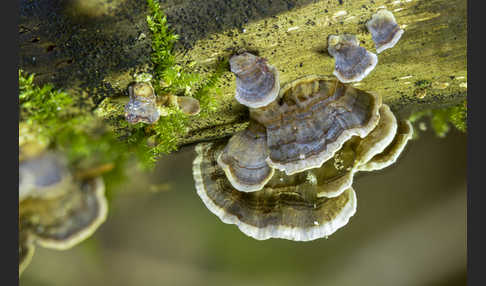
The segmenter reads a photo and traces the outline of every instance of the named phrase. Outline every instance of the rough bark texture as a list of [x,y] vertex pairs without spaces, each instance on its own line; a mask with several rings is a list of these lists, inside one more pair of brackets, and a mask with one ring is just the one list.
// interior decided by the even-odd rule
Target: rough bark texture
[[[416,109],[446,106],[465,99],[467,92],[467,65],[466,61],[467,25],[466,0],[344,1],[238,0],[167,0],[160,2],[171,26],[180,37],[177,47],[183,61],[196,61],[195,71],[204,74],[210,72],[221,58],[226,58],[238,50],[248,50],[264,57],[279,70],[282,85],[301,76],[312,74],[331,75],[334,67],[334,60],[327,52],[327,37],[331,34],[351,33],[356,34],[362,46],[375,53],[375,49],[365,24],[378,9],[385,7],[393,13],[405,32],[396,46],[379,54],[377,67],[361,82],[354,85],[361,89],[381,94],[383,98],[399,116]],[[127,96],[127,86],[133,79],[133,74],[139,71],[150,71],[152,67],[150,60],[150,32],[146,24],[147,8],[144,0],[114,0],[110,2],[101,0],[80,1],[43,0],[35,1],[21,0],[19,25],[20,67],[28,72],[37,74],[36,82],[40,84],[49,82],[78,96],[86,95],[93,100],[95,106],[106,97]],[[234,77],[228,69],[223,78],[221,99],[223,103],[213,116],[192,119],[189,132],[181,141],[181,145],[227,136],[247,125],[248,111],[234,100]],[[423,82],[428,82],[425,97],[420,98],[415,95]],[[104,4],[90,10],[90,3]]]

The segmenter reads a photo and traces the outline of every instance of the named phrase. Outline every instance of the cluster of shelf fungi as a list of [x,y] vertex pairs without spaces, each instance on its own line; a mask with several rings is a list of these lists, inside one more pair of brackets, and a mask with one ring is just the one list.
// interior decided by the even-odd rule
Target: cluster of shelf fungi
[[[413,129],[408,121],[398,121],[388,106],[382,103],[381,96],[354,88],[346,83],[360,81],[372,71],[378,62],[377,56],[360,46],[355,35],[329,35],[328,42],[328,51],[335,59],[334,77],[311,75],[297,79],[280,87],[278,71],[264,59],[247,52],[231,56],[230,67],[236,78],[235,100],[249,108],[250,122],[246,129],[235,134],[231,138],[198,144],[196,148],[197,156],[193,163],[193,174],[197,192],[207,208],[227,224],[235,224],[244,234],[259,240],[278,238],[299,241],[309,241],[328,236],[346,224],[356,211],[356,195],[352,185],[356,172],[380,170],[394,163],[413,134]],[[395,45],[403,33],[390,12],[381,9],[367,24],[378,53]]]
[[[237,225],[242,232],[256,239],[280,238],[299,241],[307,241],[328,236],[347,223],[356,210],[356,195],[352,185],[354,174],[359,171],[370,171],[382,169],[394,163],[413,133],[410,122],[397,120],[387,105],[382,103],[381,97],[352,87],[344,83],[360,81],[372,71],[377,63],[377,56],[360,46],[354,35],[331,35],[328,39],[330,53],[335,59],[334,77],[311,75],[286,84],[281,89],[277,70],[264,59],[246,52],[230,58],[231,71],[236,75],[236,100],[250,109],[250,121],[248,127],[230,138],[196,145],[197,156],[193,163],[193,171],[197,192],[206,206],[224,222]],[[105,221],[108,209],[104,193],[105,189],[101,176],[94,174],[74,174],[61,154],[50,151],[38,152],[34,149],[20,147],[19,158],[19,276],[33,257],[35,245],[61,250],[68,249],[87,238]],[[164,113],[164,107],[177,107],[187,114],[194,115],[200,112],[199,101],[189,97],[169,95],[157,97],[149,81],[140,81],[129,87],[130,99],[125,109],[126,120],[132,123],[143,122],[153,125]],[[381,9],[367,24],[378,53],[395,45],[403,33],[390,12]]]
[[64,156],[57,152],[48,151],[40,153],[33,152],[29,148],[20,150],[19,155],[19,276],[30,262],[34,253],[36,245],[52,249],[63,250],[71,248],[90,236],[106,219],[108,208],[105,196],[105,185],[103,179],[96,172],[92,173],[75,172],[69,168]]

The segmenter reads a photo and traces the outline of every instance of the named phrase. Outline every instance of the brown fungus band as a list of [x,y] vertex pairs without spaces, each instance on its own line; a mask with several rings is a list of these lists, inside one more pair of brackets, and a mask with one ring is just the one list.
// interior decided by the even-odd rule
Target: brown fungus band
[[379,170],[389,166],[397,161],[398,158],[405,148],[408,142],[413,136],[413,127],[409,121],[400,121],[398,124],[398,128],[395,136],[390,144],[381,152],[375,155],[367,162],[359,167],[359,171],[370,171]]
[[333,73],[342,83],[356,82],[360,81],[366,77],[375,67],[378,61],[377,56],[359,45],[359,43],[355,35],[343,34],[345,35],[330,35],[328,38],[328,53],[335,58],[335,68]]
[[27,200],[22,203],[21,212],[20,216],[26,228],[30,228],[36,239],[36,243],[44,247],[62,250],[70,248],[87,238],[98,228],[101,223],[105,221],[107,213],[107,203],[104,194],[104,184],[102,178],[96,178],[80,182],[72,187],[74,188],[62,196],[53,200],[48,200],[40,202],[35,200]]
[[395,117],[387,105],[380,106],[380,120],[376,126],[366,137],[362,138],[355,136],[345,142],[341,148],[328,160],[320,167],[308,170],[306,172],[307,179],[314,182],[316,187],[315,191],[318,197],[335,197],[341,195],[344,191],[352,186],[355,173],[361,170],[361,166],[369,162],[373,156],[383,151],[392,141],[396,135],[397,127],[397,123]]
[[231,70],[236,75],[236,92],[235,97],[238,102],[248,107],[255,108],[266,106],[273,101],[278,95],[280,86],[279,79],[279,75],[277,69],[267,63],[266,59],[259,57],[247,52],[241,54],[232,56],[229,61]]
[[367,22],[366,26],[369,32],[371,33],[373,42],[374,42],[377,53],[380,53],[385,50],[393,47],[399,40],[404,32],[404,30],[400,28],[396,22],[395,18],[391,12],[385,9],[382,9],[372,16],[372,19]]
[[265,107],[256,109],[250,109],[250,117],[266,127],[269,152],[268,163],[271,167],[284,171],[289,175],[319,167],[333,156],[336,151],[340,149],[343,144],[353,136],[365,137],[377,125],[379,118],[379,108],[381,104],[381,97],[354,88],[343,84],[334,78],[330,78],[318,76],[308,76],[289,83],[281,90],[279,99]]
[[220,155],[218,156],[217,161],[220,166],[225,172],[228,179],[234,187],[240,191],[247,192],[251,192],[261,190],[266,183],[270,180],[274,173],[274,169],[267,164],[266,159],[268,155],[266,131],[264,126],[254,121],[250,121],[248,128],[233,135]]
[[324,163],[322,167],[310,170],[314,174],[319,186],[324,184],[327,186],[318,191],[317,197],[333,197],[341,194],[346,189],[352,185],[355,173],[361,170],[361,166],[369,162],[373,156],[383,151],[392,141],[396,135],[397,129],[397,122],[395,117],[387,105],[380,106],[380,119],[377,125],[366,137],[362,138],[354,136],[349,140],[345,142],[341,149],[339,149],[331,159]]
[[390,109],[388,105],[384,104],[380,108],[379,112],[380,116],[379,122],[375,128],[364,138],[360,141],[356,151],[357,151],[358,157],[355,166],[363,164],[371,160],[373,156],[382,152],[386,147],[390,145],[395,136],[397,132],[397,121],[395,116]]
[[356,210],[356,197],[353,189],[349,188],[340,195],[333,198],[317,198],[316,183],[308,173],[304,172],[291,176],[287,176],[282,172],[276,171],[271,179],[262,190],[250,193],[241,192],[234,188],[217,162],[218,157],[225,147],[226,140],[209,143],[201,143],[195,147],[198,154],[193,164],[193,173],[198,194],[208,209],[216,215],[225,223],[237,225],[240,230],[247,235],[259,240],[278,238],[300,241],[309,241],[330,235],[346,224]]

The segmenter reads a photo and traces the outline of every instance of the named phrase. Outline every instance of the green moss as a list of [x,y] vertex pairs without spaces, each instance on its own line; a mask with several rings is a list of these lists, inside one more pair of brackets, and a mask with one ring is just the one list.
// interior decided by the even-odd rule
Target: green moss
[[430,82],[432,81],[426,80],[419,80],[414,83],[414,85],[418,88],[426,88],[430,87],[432,83]]
[[[204,79],[199,74],[192,72],[194,63],[181,64],[173,49],[179,37],[171,30],[166,18],[157,1],[153,0],[147,0],[149,11],[147,22],[152,35],[152,44],[151,59],[154,67],[151,82],[157,95],[172,94],[177,95],[192,96],[200,100],[201,110],[200,116],[206,116],[212,111],[216,110],[218,104],[215,96],[218,92],[217,86],[225,67],[226,62],[221,62],[210,76]],[[159,157],[163,154],[168,154],[178,149],[179,138],[187,134],[188,116],[174,107],[166,107],[167,116],[163,116],[153,125],[142,123],[132,125],[126,122],[124,116],[124,103],[117,102],[107,98],[100,105],[98,114],[109,121],[118,137],[136,147],[135,152],[143,168],[151,168]]]
[[[451,124],[457,129],[463,132],[467,132],[467,102],[466,100],[461,103],[457,105],[451,107],[440,109],[429,109],[413,113],[409,118],[410,122],[414,123],[418,121],[424,117],[430,117],[430,124],[437,136],[442,138],[445,137],[450,130],[450,126]],[[418,135],[418,132],[413,133]]]
[[54,90],[53,86],[49,84],[40,87],[34,86],[34,74],[28,75],[24,75],[22,70],[19,69],[19,108],[20,121],[24,121],[29,125],[37,124],[36,129],[41,136],[52,137],[58,127],[58,118],[66,116],[67,109],[72,105],[73,101],[71,97],[65,92]]
[[174,52],[174,48],[179,36],[172,31],[163,12],[160,8],[159,3],[155,0],[147,0],[150,15],[147,16],[147,23],[152,35],[152,45],[151,60],[154,65],[154,78],[153,85],[157,94],[170,93],[183,93],[187,96],[192,96],[195,90],[196,85],[201,82],[200,76],[196,73],[190,72],[191,64],[187,66],[179,64]]

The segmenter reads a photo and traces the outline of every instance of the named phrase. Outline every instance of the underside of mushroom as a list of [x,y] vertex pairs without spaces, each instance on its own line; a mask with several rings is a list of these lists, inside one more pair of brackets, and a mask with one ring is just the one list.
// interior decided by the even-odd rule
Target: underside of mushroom
[[237,225],[241,231],[247,235],[259,240],[274,238],[280,238],[298,241],[307,241],[312,240],[330,235],[347,223],[349,219],[356,211],[356,197],[353,189],[349,188],[339,196],[332,198],[318,198],[315,191],[316,185],[305,172],[290,176],[277,171],[263,189],[257,192],[248,193],[235,190],[215,160],[222,151],[225,145],[225,140],[220,142],[202,143],[195,147],[198,155],[193,164],[193,171],[197,192],[208,209],[220,218],[225,223]]

